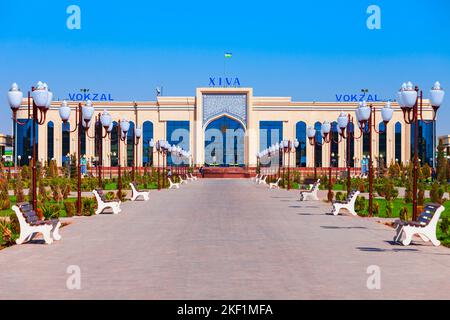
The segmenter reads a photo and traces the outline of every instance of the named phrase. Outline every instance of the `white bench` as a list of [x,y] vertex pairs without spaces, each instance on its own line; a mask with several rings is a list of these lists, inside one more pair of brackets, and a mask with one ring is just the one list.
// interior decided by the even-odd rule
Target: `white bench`
[[142,197],[144,201],[150,200],[149,199],[149,197],[150,191],[144,191],[138,190],[137,185],[133,182],[128,183],[130,184],[132,192],[132,196],[131,199],[132,201],[136,201],[138,197]]
[[46,244],[51,244],[55,240],[57,241],[61,239],[59,232],[60,227],[61,223],[58,219],[50,220],[39,220],[38,216],[29,203],[19,203],[12,206],[12,209],[15,213],[18,219],[20,227],[20,237],[16,240],[16,244],[21,244],[27,241],[31,241],[35,234],[40,233],[43,235],[44,240]]
[[169,176],[168,180],[170,184],[169,187],[169,189],[175,188],[178,189],[180,188],[180,183],[173,183],[173,182]]
[[258,180],[258,184],[267,184],[267,183],[266,181],[268,176],[266,175],[265,177],[264,175]]
[[269,183],[269,189],[278,189],[280,188],[279,185],[280,180],[281,182],[281,177],[280,179],[279,177],[275,183]]
[[260,174],[256,174],[252,179],[252,181],[253,181],[257,182],[260,176]]
[[355,206],[356,200],[357,198],[360,193],[360,191],[353,190],[347,195],[347,199],[344,201],[333,201],[333,208],[331,212],[334,215],[338,215],[341,209],[347,209],[352,215],[356,216],[357,214],[355,210]]
[[[430,203],[425,206],[424,211],[420,215],[417,221],[405,221],[397,220],[394,222],[396,225],[396,234],[394,238],[394,242],[401,242],[405,247],[411,243],[413,235],[418,235],[424,242],[431,241],[434,246],[439,246],[441,242],[437,239],[436,234],[437,224],[439,220],[441,213],[446,209],[442,205],[434,203]],[[403,235],[404,239],[401,241]]]
[[98,208],[95,213],[97,215],[101,213],[107,208],[111,208],[114,214],[117,214],[121,211],[120,207],[121,201],[110,201],[106,200],[105,196],[102,190],[98,189],[94,189],[92,192],[94,195],[97,201]]
[[180,181],[179,183],[182,184],[187,184],[187,180],[182,179],[182,176],[180,175],[178,176]]
[[312,184],[309,190],[306,190],[300,191],[300,201],[306,201],[307,199],[316,200],[316,201],[319,200],[318,195],[317,196],[318,192],[320,183],[320,179],[317,180],[317,181]]
[[192,180],[198,180],[197,176],[195,176],[191,173],[189,173],[190,176]]
[[194,179],[193,178],[188,175],[190,174],[185,174],[186,180],[191,181],[191,183]]

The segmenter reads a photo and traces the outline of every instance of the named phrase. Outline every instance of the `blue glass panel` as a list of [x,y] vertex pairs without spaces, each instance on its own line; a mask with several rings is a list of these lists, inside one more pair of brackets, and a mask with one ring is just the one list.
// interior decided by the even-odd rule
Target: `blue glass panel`
[[395,158],[398,163],[401,163],[402,161],[402,124],[399,122],[398,121],[395,125]]
[[[190,145],[189,139],[190,125],[189,121],[168,121],[167,124],[166,137],[169,144],[179,146],[186,151],[189,151]],[[167,157],[167,165],[171,165],[175,164],[172,158],[172,155],[168,154]],[[176,162],[178,164],[186,164],[190,163],[186,160],[184,160],[180,163]]]
[[51,121],[49,121],[47,125],[47,163],[49,163],[52,159],[54,156],[54,123]]
[[153,163],[153,148],[150,148],[149,143],[153,137],[153,123],[149,121],[145,121],[143,124],[142,145],[143,143],[143,165],[152,165]]
[[307,139],[306,129],[307,127],[305,122],[301,121],[296,123],[296,138],[299,142],[299,145],[296,150],[296,166],[302,167],[306,167],[306,163],[307,155],[306,150],[307,150],[306,146],[308,142]]
[[[422,165],[426,163],[433,167],[434,152],[435,148],[435,121],[428,123],[422,122],[424,121],[419,121],[418,142],[418,156],[421,161]],[[414,132],[414,123],[411,127],[411,160],[414,155],[414,143],[415,139]]]

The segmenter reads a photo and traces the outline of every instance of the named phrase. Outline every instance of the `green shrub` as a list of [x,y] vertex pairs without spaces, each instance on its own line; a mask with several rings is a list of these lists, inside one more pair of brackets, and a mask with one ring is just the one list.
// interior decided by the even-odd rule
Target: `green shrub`
[[82,211],[83,215],[88,216],[94,215],[96,207],[96,202],[94,198],[83,198],[82,201]]
[[343,201],[345,197],[344,198],[344,194],[340,191],[337,191],[335,195],[335,199],[338,201]]
[[74,216],[76,212],[75,204],[72,202],[68,201],[64,201],[64,206],[67,216],[70,217]]
[[363,213],[366,209],[367,200],[366,199],[364,196],[358,196],[355,202],[355,211],[358,213]]
[[407,207],[402,207],[400,211],[400,215],[399,213],[400,220],[404,221],[408,221],[409,220],[409,216],[408,209]]

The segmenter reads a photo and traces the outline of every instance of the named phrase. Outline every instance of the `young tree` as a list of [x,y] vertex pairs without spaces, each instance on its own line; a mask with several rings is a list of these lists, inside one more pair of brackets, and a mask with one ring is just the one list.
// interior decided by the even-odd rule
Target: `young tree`
[[442,184],[446,184],[447,182],[447,172],[448,162],[445,156],[445,147],[441,139],[437,148],[438,149],[437,154],[437,180]]

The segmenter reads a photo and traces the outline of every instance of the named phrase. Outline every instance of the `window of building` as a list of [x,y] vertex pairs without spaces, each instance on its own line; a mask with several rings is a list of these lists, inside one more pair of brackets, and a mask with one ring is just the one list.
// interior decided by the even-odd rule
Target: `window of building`
[[398,121],[395,125],[395,161],[397,161],[399,163],[403,162],[402,161],[402,124],[399,122]]
[[[189,151],[190,145],[189,136],[190,128],[189,129],[190,124],[189,121],[167,121],[166,133],[167,141],[172,145],[180,146],[184,151]],[[174,164],[172,157],[169,153],[167,156],[167,164],[170,165]],[[176,164],[189,164],[188,160],[185,159],[180,163],[177,162]]]
[[153,150],[154,149],[149,146],[150,141],[154,138],[153,135],[153,123],[150,121],[145,121],[143,124],[142,144],[143,148],[143,153],[142,158],[144,167],[145,166],[151,166],[153,163]]
[[379,133],[380,131],[379,137],[379,141],[378,160],[381,166],[381,160],[383,164],[385,168],[386,167],[386,163],[387,145],[387,138],[386,127],[384,123],[385,122],[380,122],[378,128]]
[[129,167],[133,166],[134,162],[134,152],[135,148],[134,133],[135,133],[134,126],[135,128],[134,122],[130,121],[130,127],[128,132],[127,133],[127,147],[126,145],[127,153],[127,166]]
[[368,126],[366,126],[363,133],[363,156],[369,156],[370,152],[370,134],[368,130]]
[[[20,125],[16,124],[14,127],[16,128],[16,141],[17,149],[16,156],[21,156],[20,165],[29,165],[30,163],[28,156],[32,156],[33,145],[32,144],[32,120],[24,119],[17,119],[22,123],[27,123],[24,125]],[[38,138],[37,125],[36,128],[36,142],[38,142]]]
[[332,139],[330,143],[331,145],[331,167],[338,167],[339,163],[338,161],[339,157],[339,145],[338,147],[339,139],[338,126],[337,122],[332,122],[331,127],[331,135]]
[[54,123],[51,121],[50,120],[47,124],[47,163],[51,163],[50,162],[54,157]]
[[[274,144],[278,143],[283,140],[283,121],[260,121],[260,151],[264,150]],[[282,164],[282,158],[283,157],[279,156],[278,162],[281,167]]]
[[314,127],[316,131],[316,136],[315,138],[316,142],[314,150],[315,154],[315,161],[314,166],[317,167],[322,167],[322,140],[321,129],[322,125],[321,122],[316,122],[314,126]]
[[352,123],[349,124],[349,129],[351,134],[349,136],[350,141],[349,145],[350,151],[349,157],[350,163],[350,167],[355,167],[355,163],[354,142],[354,133],[355,135],[354,124]]
[[118,127],[117,129],[118,124],[115,120],[113,123],[113,128],[110,135],[111,137],[111,143],[110,147],[111,151],[110,156],[110,162],[112,167],[117,167],[118,165]]
[[[419,121],[418,142],[418,156],[421,161],[421,165],[427,163],[431,166],[433,166],[434,153],[435,147],[436,149],[435,142],[435,121],[427,123],[421,120]],[[414,130],[414,125],[411,125],[411,159],[413,159],[414,153],[414,143],[415,139]]]
[[298,140],[299,144],[299,145],[296,149],[296,166],[299,167],[306,167],[306,161],[307,157],[306,146],[308,142],[307,138],[306,129],[307,127],[305,122],[301,121],[296,123],[296,139]]
[[69,161],[70,161],[70,124],[71,123],[67,122],[62,124],[62,163],[65,164]]

